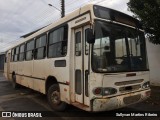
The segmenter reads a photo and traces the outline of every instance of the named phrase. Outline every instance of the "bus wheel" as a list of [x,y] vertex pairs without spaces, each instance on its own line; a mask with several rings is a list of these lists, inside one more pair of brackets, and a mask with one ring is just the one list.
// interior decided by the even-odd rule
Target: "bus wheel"
[[18,86],[18,84],[16,82],[16,75],[13,75],[12,78],[12,86],[15,90]]
[[67,103],[61,101],[60,98],[60,93],[59,86],[56,84],[54,84],[49,87],[47,95],[48,101],[52,108],[53,109],[57,111],[64,111],[67,105]]

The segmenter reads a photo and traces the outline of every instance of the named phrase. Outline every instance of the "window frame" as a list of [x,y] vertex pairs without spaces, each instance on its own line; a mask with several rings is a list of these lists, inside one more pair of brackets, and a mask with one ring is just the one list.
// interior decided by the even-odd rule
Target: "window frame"
[[[35,47],[35,38],[31,38],[33,39],[27,41],[25,45],[25,61],[30,61],[34,59],[34,55]],[[34,48],[31,50],[27,50],[27,44],[32,41],[33,41],[34,41]],[[31,55],[32,58],[31,59],[27,59],[27,52],[29,52],[32,51],[32,57]]]
[[[19,60],[19,46],[20,45],[16,46],[15,47],[11,49],[11,57],[10,61],[12,62],[18,62]],[[15,61],[15,55],[17,55],[17,60]],[[17,48],[18,46],[18,53],[16,53]]]
[[[14,58],[16,56],[17,58],[17,60],[15,61],[15,58],[14,60],[15,63],[16,62],[20,61],[19,60],[19,54],[20,50],[19,47],[20,49],[19,45],[15,47],[15,51]],[[18,54],[17,51],[17,47],[18,49]]]
[[15,47],[11,49],[11,60],[10,58],[11,62],[14,62],[14,57]]
[[[68,24],[64,24],[66,25],[61,25],[52,29],[49,31],[48,30],[48,34],[47,37],[48,35],[47,44],[47,57],[48,59],[52,58],[56,58],[65,57],[67,55],[68,49]],[[65,55],[57,56],[51,56],[50,58],[49,53],[49,49],[51,45],[52,47],[55,43],[55,45],[61,43],[61,44],[65,43],[66,41],[66,51]],[[50,44],[49,41],[50,43],[50,34],[57,30],[62,29],[60,28],[64,28],[63,38],[64,39],[62,41],[55,42]],[[67,29],[67,31],[65,34],[65,29]],[[67,38],[65,39],[64,40],[65,37]]]
[[[87,33],[86,35],[87,31],[88,30],[91,28],[86,28],[85,31],[85,42],[84,40],[85,44],[85,55],[89,55],[89,43],[87,41]],[[87,43],[88,45],[88,50],[87,49]],[[87,54],[87,50],[88,52]]]
[[[25,59],[25,51],[26,53],[25,49],[25,45],[26,46],[25,42],[19,45],[19,61],[24,61]],[[23,46],[24,44],[24,51],[22,53],[21,50],[21,46]],[[23,54],[23,60],[20,60],[20,55]]]
[[[48,38],[47,31],[46,33],[42,33],[42,34],[36,37],[35,38],[35,44],[34,47],[35,45],[34,52],[34,60],[38,60],[43,59],[47,57],[47,50]],[[45,36],[46,37],[46,41],[45,46],[37,47],[36,49],[36,44],[38,39],[42,37]],[[43,53],[44,54],[43,58],[36,58],[36,54],[38,54],[38,49],[42,49],[40,48],[44,48]]]
[[[80,31],[78,31],[75,33],[75,56],[81,56],[82,54],[82,40],[81,42],[82,36],[82,32]],[[80,51],[77,51],[76,49],[76,45],[79,44],[80,44]],[[78,44],[77,40],[77,35],[79,37],[78,35],[80,35],[80,41]],[[80,54],[76,55],[78,54],[76,52],[80,52]]]

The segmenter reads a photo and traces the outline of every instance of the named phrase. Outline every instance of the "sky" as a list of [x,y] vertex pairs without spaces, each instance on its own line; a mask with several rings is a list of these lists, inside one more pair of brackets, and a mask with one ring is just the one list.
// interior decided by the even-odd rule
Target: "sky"
[[[60,11],[56,9],[60,9],[60,0],[0,0],[0,53],[5,51],[18,41],[23,39],[19,37],[22,36],[33,31],[38,29],[51,23],[55,22],[60,19]],[[89,3],[94,3],[99,4],[105,6],[109,8],[115,9],[130,15],[132,15],[132,13],[127,10],[127,5],[125,4],[129,2],[129,0],[65,0],[65,9],[66,15],[77,9],[82,6]],[[52,4],[54,6],[49,6],[48,4]],[[52,7],[55,6],[56,8]]]

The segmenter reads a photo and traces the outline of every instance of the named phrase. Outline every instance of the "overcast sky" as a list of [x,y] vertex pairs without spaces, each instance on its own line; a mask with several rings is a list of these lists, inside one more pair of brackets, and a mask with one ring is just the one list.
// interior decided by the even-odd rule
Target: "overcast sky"
[[[55,8],[48,5],[49,4],[51,4],[55,6],[59,9],[60,9],[60,0],[0,0],[0,48],[0,52],[3,52],[7,50],[11,45],[20,40],[20,36],[26,34],[51,23],[58,20],[60,17],[60,12],[56,9]],[[66,11],[66,15],[67,14],[80,7],[90,2],[92,2],[97,3],[110,8],[115,9],[128,14],[132,15],[128,10],[127,12],[127,7],[126,3],[130,1],[128,0],[65,0]]]

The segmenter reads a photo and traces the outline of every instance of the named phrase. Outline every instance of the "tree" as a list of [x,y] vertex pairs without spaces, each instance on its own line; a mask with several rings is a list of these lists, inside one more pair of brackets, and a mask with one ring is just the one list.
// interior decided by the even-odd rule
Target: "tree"
[[135,17],[139,19],[141,22],[145,31],[146,31],[146,33],[150,39],[151,42],[155,44],[160,44],[160,0],[130,0],[127,4],[130,11],[134,13]]

